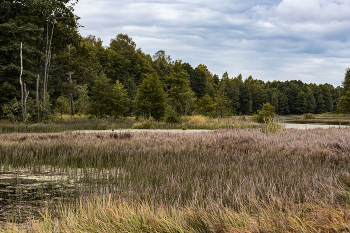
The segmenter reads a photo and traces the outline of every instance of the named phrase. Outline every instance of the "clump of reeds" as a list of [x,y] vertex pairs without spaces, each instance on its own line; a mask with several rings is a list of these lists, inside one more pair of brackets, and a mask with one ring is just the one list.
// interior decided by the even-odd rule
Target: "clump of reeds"
[[[5,225],[0,232],[45,232],[316,232],[346,232],[350,231],[350,211],[346,208],[326,208],[320,205],[306,204],[299,204],[292,206],[276,206],[268,205],[254,201],[249,203],[245,203],[243,211],[237,211],[233,209],[213,204],[210,205],[205,208],[196,206],[185,206],[181,208],[172,208],[168,206],[155,206],[149,202],[136,204],[132,202],[124,200],[113,200],[110,196],[105,198],[94,198],[81,201],[76,204],[59,205],[59,213],[55,216],[51,214],[50,210],[46,210],[39,221],[31,220],[26,225],[19,227],[13,224]],[[26,230],[21,231],[21,228]]]
[[272,134],[276,134],[280,135],[284,133],[285,123],[282,122],[282,123],[277,120],[273,118],[268,118],[268,119],[263,127],[264,131],[266,135]]

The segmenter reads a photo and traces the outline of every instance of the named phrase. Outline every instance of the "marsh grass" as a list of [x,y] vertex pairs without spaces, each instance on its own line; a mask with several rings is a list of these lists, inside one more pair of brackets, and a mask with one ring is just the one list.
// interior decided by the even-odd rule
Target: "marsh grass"
[[133,133],[129,132],[97,133],[91,134],[70,132],[47,134],[0,134],[0,161],[3,173],[9,169],[41,172],[48,171],[66,176],[72,180],[77,191],[74,201],[62,203],[58,213],[53,214],[49,208],[41,219],[30,221],[31,227],[43,232],[53,232],[56,225],[68,232],[81,231],[86,232],[95,231],[144,232],[288,232],[326,232],[349,231],[350,177],[350,137],[348,129],[285,130],[283,134],[267,134],[259,128],[218,130],[193,134],[180,134],[145,132]]

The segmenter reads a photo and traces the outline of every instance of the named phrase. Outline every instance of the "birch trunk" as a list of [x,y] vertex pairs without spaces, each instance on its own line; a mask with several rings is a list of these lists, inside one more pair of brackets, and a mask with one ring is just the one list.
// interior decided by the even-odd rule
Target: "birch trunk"
[[[50,69],[51,53],[51,48],[53,35],[55,23],[52,23],[52,28],[50,38],[49,40],[49,23],[47,23],[47,29],[46,52],[45,66],[44,77],[44,81],[43,92],[43,96],[44,102],[43,100],[44,105],[46,105],[46,98],[47,90],[48,78]],[[46,106],[44,106],[45,107],[46,109]]]
[[23,118],[24,120],[24,107],[23,102],[24,94],[23,85],[22,78],[23,68],[22,53],[22,43],[21,41],[20,50],[20,61],[21,59],[20,75],[19,79],[21,88],[21,107]]

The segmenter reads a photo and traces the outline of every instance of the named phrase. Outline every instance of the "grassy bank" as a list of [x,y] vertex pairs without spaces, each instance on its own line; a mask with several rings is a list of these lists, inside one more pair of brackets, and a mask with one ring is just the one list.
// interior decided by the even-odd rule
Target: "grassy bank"
[[349,131],[344,129],[310,130],[305,131],[287,130],[282,134],[267,134],[263,130],[246,128],[211,131],[204,134],[136,133],[97,133],[93,134],[77,133],[45,134],[0,134],[0,161],[3,173],[12,170],[26,170],[34,174],[50,173],[64,176],[74,184],[77,195],[73,202],[64,202],[58,212],[44,214],[44,218],[30,223],[33,228],[49,227],[48,233],[57,226],[70,232],[79,231],[91,232],[95,229],[130,232],[198,232],[202,226],[203,232],[262,231],[269,232],[303,231],[314,232],[345,231],[349,225],[350,183],[350,138]]
[[191,117],[183,118],[181,123],[168,123],[160,121],[137,119],[131,117],[118,119],[112,118],[100,119],[96,118],[92,119],[82,118],[70,118],[58,119],[50,123],[25,124],[21,123],[16,124],[6,123],[0,123],[0,134],[13,133],[53,133],[69,131],[88,130],[100,130],[123,129],[139,128],[150,129],[206,129],[211,130],[215,129],[236,128],[247,128],[258,127],[258,124],[248,121],[232,118],[222,118],[216,119],[199,116],[193,116]]

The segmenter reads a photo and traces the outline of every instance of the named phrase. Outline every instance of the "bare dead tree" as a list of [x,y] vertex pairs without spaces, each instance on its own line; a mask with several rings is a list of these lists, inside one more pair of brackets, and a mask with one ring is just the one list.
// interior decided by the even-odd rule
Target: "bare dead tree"
[[29,90],[27,93],[26,84],[22,82],[23,66],[23,65],[22,46],[23,48],[22,43],[21,41],[20,50],[20,58],[21,62],[20,75],[19,80],[20,78],[21,94],[21,107],[23,119],[24,122],[26,122],[28,117],[26,111],[26,105],[29,93]]
[[[44,99],[43,103],[46,104],[46,100],[47,88],[49,73],[50,69],[51,55],[51,48],[53,35],[55,23],[55,22],[56,21],[52,22],[52,28],[50,38],[49,40],[49,22],[47,22],[47,26],[46,45],[46,52],[45,65],[44,78],[43,95],[43,99]],[[46,107],[45,105],[44,107]]]

